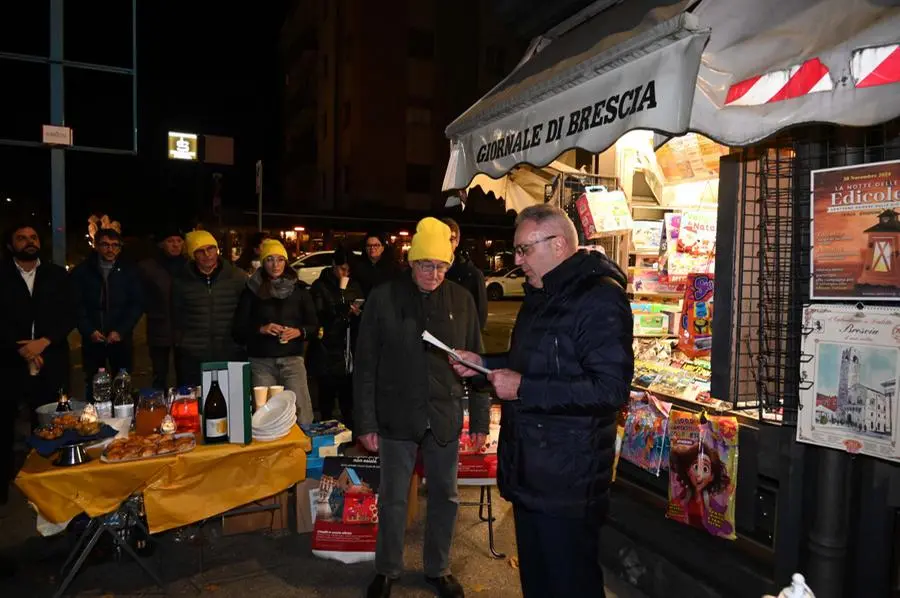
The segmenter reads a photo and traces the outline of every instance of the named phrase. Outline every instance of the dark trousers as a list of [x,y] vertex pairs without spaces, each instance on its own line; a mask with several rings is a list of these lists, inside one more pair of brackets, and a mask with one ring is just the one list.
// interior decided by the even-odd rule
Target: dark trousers
[[583,519],[570,519],[550,516],[514,506],[515,529],[518,549],[519,567],[523,598],[605,598],[603,572],[599,562],[599,523]]
[[321,419],[326,420],[333,419],[335,404],[339,406],[341,414],[341,421],[346,424],[349,428],[353,429],[353,401],[352,376],[322,376],[317,378],[318,384],[318,403]]
[[427,478],[428,494],[423,552],[424,572],[429,578],[450,575],[450,553],[459,503],[457,491],[458,441],[440,445],[429,431],[421,442],[392,440],[380,437],[380,481],[378,501],[379,522],[377,535],[375,565],[376,572],[391,578],[398,578],[402,572],[410,481],[415,467],[418,451],[421,447]]
[[131,338],[124,338],[118,343],[93,343],[88,338],[86,344],[82,344],[82,367],[85,377],[85,397],[87,401],[93,401],[92,388],[93,377],[100,368],[106,368],[111,377],[115,376],[120,369],[125,369],[132,374],[133,358],[133,348]]
[[153,374],[153,388],[158,389],[168,389],[170,359],[170,355],[174,354],[175,385],[180,387],[186,383],[182,371],[183,361],[180,354],[180,350],[176,347],[160,346],[149,346],[149,353]]

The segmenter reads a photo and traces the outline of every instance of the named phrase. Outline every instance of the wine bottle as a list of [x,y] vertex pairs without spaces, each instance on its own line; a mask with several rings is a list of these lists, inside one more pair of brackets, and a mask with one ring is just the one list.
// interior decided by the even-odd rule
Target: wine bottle
[[211,384],[203,408],[205,439],[206,444],[221,443],[227,443],[229,440],[227,405],[217,379],[217,372],[213,370]]

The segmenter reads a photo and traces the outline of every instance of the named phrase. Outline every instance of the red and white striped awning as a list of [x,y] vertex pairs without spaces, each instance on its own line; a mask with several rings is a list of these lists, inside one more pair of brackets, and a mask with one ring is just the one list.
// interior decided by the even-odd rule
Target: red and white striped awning
[[863,127],[900,117],[900,2],[889,0],[704,0],[698,4],[687,0],[630,0],[626,2],[600,0],[534,41],[520,64],[494,89],[446,128],[452,149],[443,189],[465,188],[478,172],[499,177],[521,162],[541,167],[573,147],[602,152],[630,129],[650,129],[667,138],[695,131],[728,146],[748,146],[790,126],[816,122]]

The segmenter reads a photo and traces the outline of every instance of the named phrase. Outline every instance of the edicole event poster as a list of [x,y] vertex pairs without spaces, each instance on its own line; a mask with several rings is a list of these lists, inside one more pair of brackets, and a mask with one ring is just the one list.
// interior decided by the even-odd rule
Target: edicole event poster
[[900,252],[900,160],[818,170],[811,172],[812,230],[812,271],[811,300],[843,300],[894,301],[900,299]]

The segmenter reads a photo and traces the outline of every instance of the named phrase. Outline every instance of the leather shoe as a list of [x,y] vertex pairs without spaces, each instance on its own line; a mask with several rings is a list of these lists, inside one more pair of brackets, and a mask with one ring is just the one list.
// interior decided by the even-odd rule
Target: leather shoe
[[425,577],[426,582],[430,585],[437,591],[439,598],[464,598],[465,594],[461,584],[451,575],[437,577]]
[[377,574],[368,587],[366,595],[366,598],[389,598],[394,580],[382,574]]

